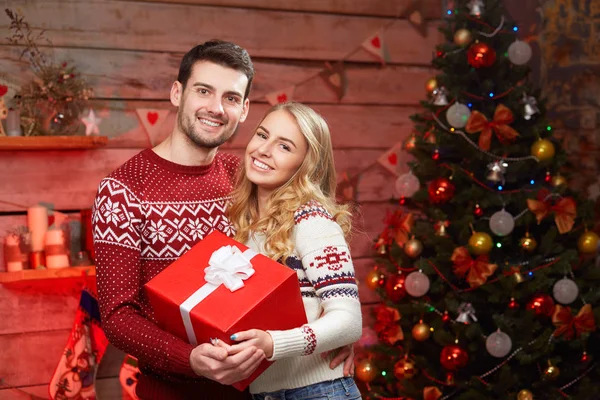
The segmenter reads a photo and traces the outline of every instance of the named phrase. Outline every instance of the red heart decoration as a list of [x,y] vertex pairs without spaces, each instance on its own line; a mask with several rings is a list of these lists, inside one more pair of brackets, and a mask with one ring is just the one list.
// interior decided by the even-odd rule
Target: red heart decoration
[[381,43],[379,38],[380,37],[376,36],[371,40],[371,43],[374,47],[379,49],[381,47]]
[[277,96],[277,99],[278,103],[283,103],[287,101],[287,96],[284,92],[283,94]]
[[158,113],[156,112],[148,112],[147,115],[147,119],[150,124],[153,125],[156,123],[159,117]]
[[393,165],[397,165],[398,160],[397,158],[397,154],[395,153],[391,153],[388,157],[388,159],[389,163]]
[[0,85],[0,97],[4,96],[8,91],[8,87],[3,85]]

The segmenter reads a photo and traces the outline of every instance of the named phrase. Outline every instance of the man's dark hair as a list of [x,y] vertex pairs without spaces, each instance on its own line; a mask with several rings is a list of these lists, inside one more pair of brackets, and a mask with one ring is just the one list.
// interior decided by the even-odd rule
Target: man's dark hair
[[201,61],[207,61],[242,72],[248,77],[248,84],[244,96],[244,100],[248,97],[254,75],[254,68],[250,57],[247,51],[241,47],[233,43],[215,39],[196,46],[185,54],[181,62],[177,79],[182,85],[184,90],[191,74],[192,68],[195,63]]

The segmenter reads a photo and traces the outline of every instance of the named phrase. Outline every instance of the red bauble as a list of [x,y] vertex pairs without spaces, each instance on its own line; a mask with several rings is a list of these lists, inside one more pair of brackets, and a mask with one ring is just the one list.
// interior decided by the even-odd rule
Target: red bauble
[[468,49],[467,57],[469,64],[475,68],[489,67],[494,64],[496,58],[496,54],[494,50],[485,43],[475,43]]
[[405,286],[405,278],[404,274],[392,275],[387,281],[385,289],[387,294],[391,301],[395,302],[399,301],[406,296],[407,292]]
[[553,314],[555,306],[554,302],[551,296],[547,295],[537,295],[530,300],[527,304],[526,308],[533,311],[536,315],[550,316]]
[[438,178],[433,180],[429,183],[428,190],[429,198],[432,203],[437,204],[445,203],[449,201],[454,195],[455,191],[455,186],[449,179],[445,178]]
[[519,305],[514,298],[511,298],[510,303],[509,301],[508,307],[511,309],[515,309],[519,308]]
[[480,204],[476,204],[474,211],[474,215],[477,217],[479,217],[483,216],[484,212],[482,208],[478,205]]
[[442,316],[442,322],[447,323],[451,320],[451,319],[447,311],[445,311]]
[[451,371],[455,371],[461,368],[465,367],[468,362],[468,353],[463,349],[457,345],[448,345],[442,349],[440,356],[440,362],[443,367]]

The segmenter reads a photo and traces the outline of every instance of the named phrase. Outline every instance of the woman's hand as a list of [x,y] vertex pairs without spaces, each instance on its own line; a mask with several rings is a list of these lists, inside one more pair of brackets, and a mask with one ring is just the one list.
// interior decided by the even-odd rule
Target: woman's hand
[[254,329],[244,331],[233,334],[230,339],[238,343],[231,346],[229,350],[229,354],[235,354],[250,346],[254,346],[259,349],[262,349],[267,359],[272,357],[273,353],[273,340],[269,333],[262,330]]

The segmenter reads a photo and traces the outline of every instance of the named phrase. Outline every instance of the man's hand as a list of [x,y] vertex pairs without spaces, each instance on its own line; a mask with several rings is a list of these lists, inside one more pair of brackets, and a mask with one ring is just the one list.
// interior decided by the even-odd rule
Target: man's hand
[[273,353],[273,340],[269,333],[265,331],[256,329],[252,329],[245,331],[239,332],[231,336],[230,339],[240,343],[232,345],[229,350],[229,354],[235,354],[251,346],[254,346],[263,351],[267,359],[272,357]]
[[210,344],[202,344],[193,349],[190,355],[190,363],[191,367],[196,374],[226,385],[230,385],[241,380],[245,379],[250,376],[265,358],[264,352],[254,346],[249,346],[233,355],[229,356],[230,346],[220,341],[219,345],[214,346]]
[[354,362],[354,352],[353,345],[351,344],[346,346],[327,352],[322,353],[321,355],[324,359],[330,356],[331,353],[337,352],[337,353],[330,363],[330,368],[333,369],[335,368],[343,362],[344,364],[343,368],[343,372],[344,376],[353,376],[355,367]]

